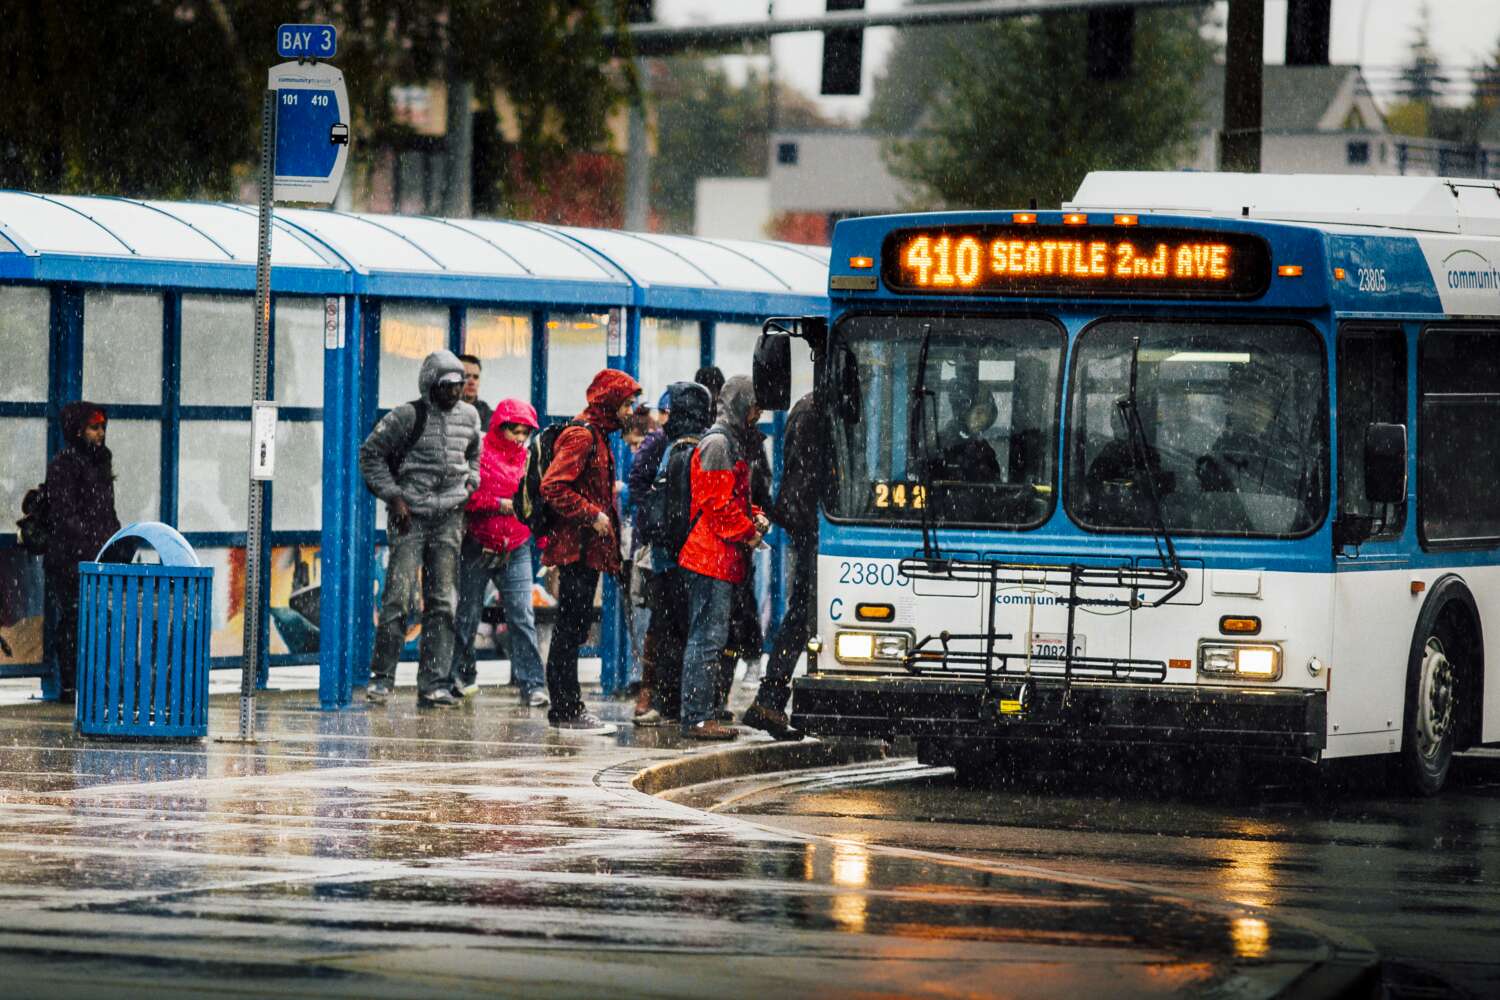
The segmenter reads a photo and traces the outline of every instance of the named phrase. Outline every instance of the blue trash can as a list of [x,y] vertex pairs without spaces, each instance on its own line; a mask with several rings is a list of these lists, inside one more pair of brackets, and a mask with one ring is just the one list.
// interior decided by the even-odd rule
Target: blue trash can
[[158,522],[140,522],[125,527],[108,541],[97,559],[121,542],[145,543],[157,552],[161,564],[80,563],[80,618],[79,622],[76,727],[80,734],[140,738],[201,738],[206,736],[213,569],[202,566],[189,544],[174,528]]

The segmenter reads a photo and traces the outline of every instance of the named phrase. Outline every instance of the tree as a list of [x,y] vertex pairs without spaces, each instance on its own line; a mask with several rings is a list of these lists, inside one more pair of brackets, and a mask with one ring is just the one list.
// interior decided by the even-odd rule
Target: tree
[[[689,232],[693,226],[697,180],[706,177],[765,177],[768,167],[768,92],[765,78],[752,73],[743,86],[736,86],[713,59],[684,57],[655,61],[649,74],[656,121],[657,153],[652,165],[652,209],[669,230]],[[777,84],[777,117],[780,130],[828,126],[810,99],[788,86]]]
[[1087,171],[1106,169],[1159,169],[1174,166],[1188,147],[1202,107],[1201,81],[1212,62],[1214,47],[1203,35],[1203,10],[1138,10],[1134,33],[1134,71],[1123,80],[1089,80],[1085,64],[1087,21],[1084,14],[1059,14],[990,21],[924,43],[933,53],[916,65],[881,79],[874,104],[896,129],[915,102],[883,93],[892,86],[920,93],[920,116],[906,131],[906,137],[888,140],[885,156],[894,173],[915,184],[923,200],[953,207],[1023,206],[1031,199],[1052,206],[1071,195]]
[[24,0],[0,20],[0,50],[11,54],[13,72],[0,113],[0,182],[9,187],[169,196],[231,194],[236,170],[253,165],[258,154],[260,103],[277,23],[332,22],[340,31],[337,65],[344,70],[353,110],[355,168],[369,164],[380,150],[399,143],[407,130],[395,120],[389,97],[392,86],[444,79],[472,82],[482,110],[502,91],[518,121],[517,161],[529,177],[540,175],[567,150],[592,146],[603,137],[608,114],[633,88],[629,73],[615,71],[602,36],[607,25],[623,26],[623,7],[589,0],[118,0],[107,5],[78,0]]

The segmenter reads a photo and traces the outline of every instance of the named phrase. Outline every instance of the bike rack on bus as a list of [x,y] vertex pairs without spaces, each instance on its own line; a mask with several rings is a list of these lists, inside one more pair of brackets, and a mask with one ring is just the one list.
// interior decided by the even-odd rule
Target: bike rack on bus
[[[1142,565],[1137,559],[1114,565],[1091,563],[1042,564],[999,558],[956,556],[913,556],[902,559],[899,570],[909,578],[939,581],[977,581],[987,589],[987,630],[982,633],[941,633],[921,638],[903,660],[905,668],[914,675],[941,673],[948,676],[983,677],[988,697],[993,698],[996,678],[1023,681],[1016,698],[999,701],[1003,714],[1024,714],[1029,706],[1031,681],[1061,681],[1065,697],[1073,679],[1157,683],[1166,679],[1167,667],[1162,660],[1077,656],[1073,655],[1076,613],[1079,607],[1135,609],[1163,605],[1183,590],[1187,574],[1178,567]],[[1011,641],[1013,634],[996,632],[996,597],[1001,587],[1061,587],[1066,584],[1067,595],[1059,599],[1068,606],[1066,643],[1061,657],[1039,656],[995,649],[997,641]]]

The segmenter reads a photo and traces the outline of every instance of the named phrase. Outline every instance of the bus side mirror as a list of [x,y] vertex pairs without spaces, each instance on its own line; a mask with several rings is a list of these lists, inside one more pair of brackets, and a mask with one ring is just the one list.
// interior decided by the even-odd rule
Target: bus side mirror
[[1404,424],[1370,423],[1367,428],[1365,439],[1365,493],[1368,500],[1378,503],[1392,504],[1404,502],[1407,492],[1407,432]]
[[769,411],[789,409],[791,402],[791,336],[784,332],[773,332],[768,330],[760,335],[755,348],[752,364],[752,376],[756,403],[759,408]]

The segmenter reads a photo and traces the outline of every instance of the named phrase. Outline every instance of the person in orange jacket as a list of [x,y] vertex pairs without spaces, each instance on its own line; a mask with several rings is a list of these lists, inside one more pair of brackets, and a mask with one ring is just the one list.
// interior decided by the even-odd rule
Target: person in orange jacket
[[620,526],[615,497],[616,471],[608,436],[621,428],[642,388],[625,372],[606,368],[597,374],[586,391],[587,408],[556,437],[552,459],[540,483],[540,494],[550,513],[549,529],[541,541],[543,565],[559,567],[559,605],[545,672],[550,696],[549,721],[555,728],[610,733],[615,730],[585,709],[578,682],[578,653],[592,621],[594,596],[601,572],[617,574],[621,569]]
[[747,575],[751,555],[771,526],[767,518],[751,499],[750,451],[759,444],[753,432],[761,414],[750,377],[736,375],[725,383],[719,398],[719,419],[698,446],[691,463],[691,530],[678,558],[689,596],[689,636],[683,664],[681,725],[685,736],[706,740],[728,740],[736,737],[736,730],[718,721],[717,681],[719,658],[727,640],[734,589]]

